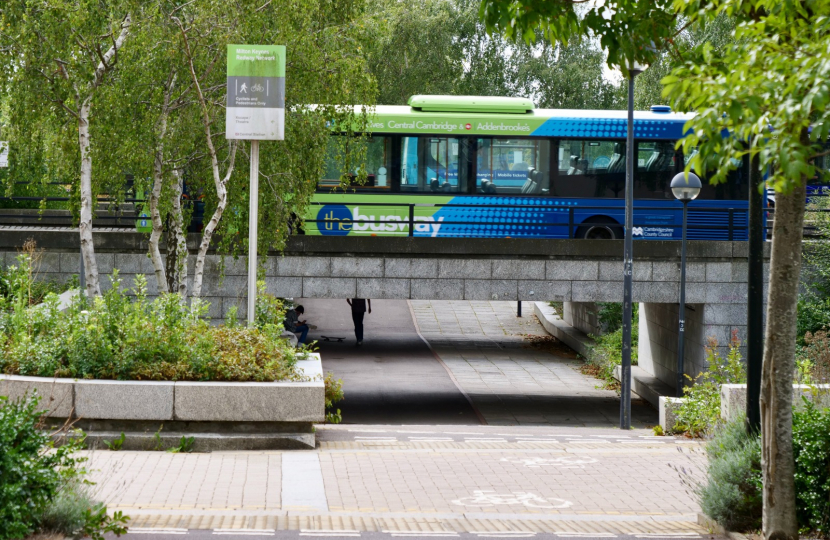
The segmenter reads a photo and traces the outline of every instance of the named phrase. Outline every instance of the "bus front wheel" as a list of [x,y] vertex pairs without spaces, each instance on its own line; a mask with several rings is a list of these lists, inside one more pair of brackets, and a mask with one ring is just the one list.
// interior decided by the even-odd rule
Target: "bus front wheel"
[[597,217],[586,220],[578,227],[575,233],[575,238],[582,239],[590,239],[613,240],[623,238],[623,229],[616,221],[610,218]]

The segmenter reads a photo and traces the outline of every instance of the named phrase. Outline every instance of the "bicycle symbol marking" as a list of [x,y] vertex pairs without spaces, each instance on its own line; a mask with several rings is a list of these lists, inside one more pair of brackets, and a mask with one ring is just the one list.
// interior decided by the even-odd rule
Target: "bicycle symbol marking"
[[532,508],[561,509],[570,507],[574,503],[558,498],[544,498],[529,492],[514,492],[507,494],[499,494],[491,490],[474,490],[472,496],[451,501],[455,504],[465,506],[476,506],[480,507],[500,505],[515,505],[520,504]]
[[536,457],[530,458],[504,457],[499,461],[520,464],[530,468],[540,468],[544,466],[550,466],[562,469],[585,469],[584,465],[598,462],[599,461],[591,457],[583,456],[565,456],[556,458],[546,458]]

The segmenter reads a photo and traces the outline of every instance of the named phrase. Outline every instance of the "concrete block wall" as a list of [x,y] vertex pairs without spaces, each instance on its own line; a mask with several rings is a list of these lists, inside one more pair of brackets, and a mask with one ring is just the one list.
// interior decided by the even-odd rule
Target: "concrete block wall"
[[[705,304],[687,304],[685,314],[686,326],[684,342],[684,373],[694,378],[708,367],[705,349],[711,338],[715,339],[718,345],[715,349],[722,357],[726,357],[733,330],[737,330],[737,337],[743,341],[746,337],[746,304],[726,304],[709,303]],[[638,359],[640,367],[672,387],[676,387],[676,375],[679,319],[679,305],[666,303],[641,303],[639,313],[639,330]],[[746,348],[741,346],[741,352],[745,356]]]
[[563,302],[563,319],[565,322],[587,334],[592,335],[600,335],[602,331],[598,318],[598,305],[594,302]]

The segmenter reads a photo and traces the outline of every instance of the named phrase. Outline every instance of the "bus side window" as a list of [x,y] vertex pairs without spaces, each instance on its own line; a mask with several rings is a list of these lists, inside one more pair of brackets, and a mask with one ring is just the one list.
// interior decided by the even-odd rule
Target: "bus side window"
[[611,198],[624,197],[626,151],[624,142],[617,141],[576,140],[569,139],[559,141],[558,172],[553,190],[556,195],[562,197]]
[[460,193],[466,190],[466,169],[463,165],[464,160],[466,140],[436,136],[419,136],[415,137],[401,137],[401,192],[441,193]]
[[[391,138],[383,136],[374,136],[348,141],[340,140],[341,135],[331,135],[328,140],[324,174],[322,179],[318,183],[318,190],[330,190],[341,186],[341,176],[345,173],[346,177],[351,180],[349,185],[357,191],[382,192],[390,190],[390,183],[388,172],[391,166]],[[361,186],[356,180],[365,166],[366,180]],[[350,150],[348,168],[346,164],[346,142],[354,145]]]
[[670,190],[670,183],[674,175],[681,170],[680,163],[680,155],[674,148],[674,141],[637,141],[636,146],[637,165],[635,173],[634,197],[638,199],[650,199],[673,200],[674,198]]
[[549,140],[539,139],[478,138],[476,142],[475,174],[476,178],[475,193],[481,195],[548,195],[550,190],[550,171],[549,171],[551,144]]

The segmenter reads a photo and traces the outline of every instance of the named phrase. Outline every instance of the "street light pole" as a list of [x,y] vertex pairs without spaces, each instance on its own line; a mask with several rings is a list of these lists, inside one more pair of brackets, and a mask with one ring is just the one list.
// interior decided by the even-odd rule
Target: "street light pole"
[[682,237],[681,248],[681,265],[680,286],[679,307],[678,338],[677,375],[676,384],[676,397],[683,397],[684,378],[685,374],[684,364],[685,316],[686,255],[687,219],[688,201],[684,200],[683,205]]
[[634,140],[634,79],[642,70],[636,63],[629,70],[626,151],[625,217],[624,256],[624,284],[621,363],[621,378],[620,429],[627,430],[631,429],[631,358],[632,306],[633,266],[633,204]]
[[676,397],[682,397],[685,377],[684,360],[685,317],[685,297],[686,263],[687,215],[688,203],[696,198],[700,191],[702,185],[699,178],[694,173],[679,173],[672,179],[671,188],[674,195],[683,205],[681,256],[680,291],[678,317],[679,315],[678,330],[678,347],[677,364]]

